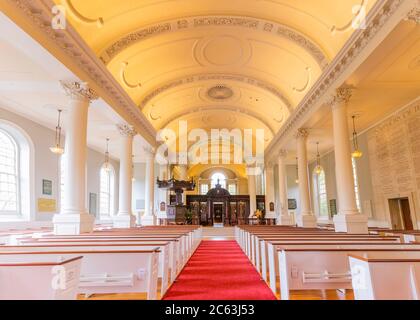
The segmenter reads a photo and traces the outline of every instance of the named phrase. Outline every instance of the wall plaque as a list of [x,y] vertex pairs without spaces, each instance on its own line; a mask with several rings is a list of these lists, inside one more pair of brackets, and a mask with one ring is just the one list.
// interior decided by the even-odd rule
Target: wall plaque
[[48,212],[46,213],[56,212],[56,200],[54,199],[49,199],[39,198],[38,201],[38,212]]

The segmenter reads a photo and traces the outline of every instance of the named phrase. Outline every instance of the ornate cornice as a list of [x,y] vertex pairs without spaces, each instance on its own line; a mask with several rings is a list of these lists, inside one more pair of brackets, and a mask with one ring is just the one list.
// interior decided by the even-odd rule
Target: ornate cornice
[[[385,26],[390,19],[396,16],[397,11],[400,15],[402,10],[406,10],[412,1],[400,0],[378,0],[374,7],[370,11],[366,20],[366,29],[359,29],[354,31],[352,35],[343,48],[337,55],[303,99],[271,142],[266,151],[267,156],[275,154],[275,148],[281,147],[286,140],[285,138],[297,130],[297,127],[302,125],[305,118],[308,114],[314,112],[314,108],[319,108],[326,100],[329,93],[334,90],[334,86],[338,86],[343,83],[338,83],[351,64],[356,61],[370,42]],[[396,18],[391,21],[396,24]]]
[[[4,0],[10,8],[6,7],[5,13],[11,16],[18,24],[21,27],[37,41],[43,45],[67,67],[77,76],[88,83],[96,92],[100,96],[126,120],[133,124],[139,131],[144,138],[151,144],[156,143],[155,138],[156,132],[153,127],[113,76],[95,55],[69,23],[66,24],[66,28],[62,30],[54,30],[51,23],[54,17],[51,9],[56,5],[52,0]],[[24,20],[25,23],[19,24],[19,19]]]
[[100,58],[106,65],[121,52],[131,46],[139,42],[161,34],[209,26],[215,27],[222,26],[237,27],[254,30],[279,36],[287,39],[295,43],[309,53],[317,62],[321,69],[325,69],[329,62],[329,60],[319,45],[305,35],[287,26],[271,21],[245,16],[198,16],[194,17],[187,17],[159,23],[160,24],[150,25],[139,30],[133,32],[115,41],[110,45],[101,51]]
[[83,100],[87,99],[90,102],[99,98],[95,91],[93,89],[89,88],[87,84],[82,83],[78,82],[72,82],[60,81],[60,83],[67,95],[73,99]]
[[137,133],[135,129],[131,126],[127,124],[118,124],[117,127],[118,131],[122,136],[127,137],[134,137]]

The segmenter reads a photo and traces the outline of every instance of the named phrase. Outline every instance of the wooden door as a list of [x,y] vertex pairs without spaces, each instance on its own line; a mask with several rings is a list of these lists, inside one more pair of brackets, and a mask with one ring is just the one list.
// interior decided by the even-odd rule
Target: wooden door
[[408,198],[402,198],[404,199],[400,199],[400,205],[402,217],[404,224],[404,229],[407,230],[413,230],[413,223],[411,217],[411,213],[410,209],[409,202]]

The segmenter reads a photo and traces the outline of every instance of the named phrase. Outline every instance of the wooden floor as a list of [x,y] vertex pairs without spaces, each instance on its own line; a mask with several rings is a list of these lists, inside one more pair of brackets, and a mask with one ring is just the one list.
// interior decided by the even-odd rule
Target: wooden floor
[[[315,290],[311,291],[291,291],[291,300],[352,300],[354,299],[352,290],[348,290],[345,294],[335,290]],[[83,294],[79,296],[79,300],[145,300],[147,295],[143,294],[130,293],[128,294],[95,294],[86,299]],[[160,299],[160,296],[157,298]],[[276,297],[279,299],[279,296]]]

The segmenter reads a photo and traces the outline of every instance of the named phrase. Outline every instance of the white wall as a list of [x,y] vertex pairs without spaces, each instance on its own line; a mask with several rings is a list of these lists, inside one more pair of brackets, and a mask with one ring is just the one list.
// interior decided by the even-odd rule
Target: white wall
[[[59,188],[60,190],[59,179],[60,170],[59,163],[59,157],[52,153],[48,148],[54,144],[55,132],[21,116],[5,110],[0,107],[0,120],[11,122],[18,126],[25,131],[32,141],[35,150],[34,155],[34,182],[35,197],[32,197],[34,203],[31,203],[32,222],[50,222],[54,213],[47,213],[39,212],[37,206],[37,202],[39,198],[55,199],[58,207],[60,201],[60,197]],[[89,192],[96,193],[98,197],[97,207],[99,211],[99,172],[104,160],[104,155],[89,148],[88,152],[87,171],[87,191],[86,200],[89,201]],[[53,186],[53,195],[47,196],[42,194],[42,179],[52,180]],[[117,210],[118,201],[118,183],[119,161],[110,160],[116,171],[115,188],[115,206],[115,210]],[[32,223],[35,225],[40,225],[40,223]],[[86,205],[88,210],[88,202]],[[14,222],[13,226],[17,225]],[[27,225],[27,222],[22,225]]]

